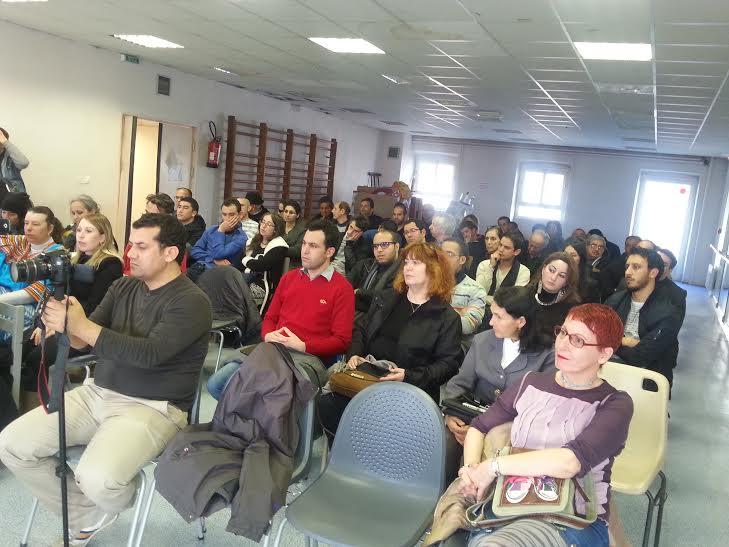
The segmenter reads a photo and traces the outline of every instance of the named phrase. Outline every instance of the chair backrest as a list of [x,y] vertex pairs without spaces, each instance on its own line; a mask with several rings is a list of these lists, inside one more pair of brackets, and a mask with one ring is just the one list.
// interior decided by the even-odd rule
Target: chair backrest
[[[649,459],[656,464],[657,470],[662,467],[665,457],[667,435],[669,384],[665,376],[657,372],[633,366],[611,362],[607,362],[601,367],[600,376],[616,389],[627,392],[633,400],[634,410],[625,447],[614,463],[617,467],[620,460],[639,453],[642,459]],[[657,387],[657,392],[644,389],[644,380],[651,380]]]
[[12,392],[12,396],[19,409],[20,407],[20,392],[22,353],[24,318],[24,307],[12,305],[4,303],[0,303],[0,330],[7,332],[11,335],[11,346],[13,357],[11,372],[13,379]]
[[284,275],[289,271],[290,265],[290,257],[286,256],[284,260],[282,270],[282,275]]
[[439,408],[425,392],[409,384],[398,382],[386,382],[366,388],[356,395],[347,406],[338,427],[327,472],[342,473],[352,479],[404,483],[409,490],[421,490],[424,494],[443,491],[445,476],[445,437],[444,422]]

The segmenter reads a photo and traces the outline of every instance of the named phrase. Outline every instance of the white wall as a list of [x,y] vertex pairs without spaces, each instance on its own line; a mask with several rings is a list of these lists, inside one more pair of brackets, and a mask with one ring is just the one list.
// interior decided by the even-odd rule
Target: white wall
[[[621,247],[629,232],[637,186],[641,170],[663,170],[697,175],[700,180],[694,216],[685,264],[684,280],[703,285],[711,255],[708,245],[713,241],[720,217],[723,193],[727,175],[727,160],[714,158],[708,166],[703,163],[702,158],[688,159],[684,157],[667,159],[663,157],[638,156],[609,151],[519,147],[498,144],[429,139],[429,145],[414,143],[414,149],[460,146],[461,152],[456,177],[455,197],[462,192],[469,192],[476,197],[476,214],[484,225],[495,224],[498,216],[510,214],[518,166],[521,162],[534,161],[561,163],[571,167],[566,190],[566,207],[562,230],[568,236],[575,227],[589,228],[600,227],[609,239]],[[538,220],[515,218],[525,234],[529,233],[531,225]]]
[[[216,221],[218,186],[223,184],[224,170],[205,168],[209,120],[214,120],[222,133],[226,116],[231,114],[244,120],[266,122],[272,127],[311,133],[339,140],[335,178],[335,199],[350,199],[352,189],[367,182],[367,171],[374,170],[379,131],[304,108],[294,113],[288,104],[158,65],[142,63],[138,65],[120,62],[118,54],[65,40],[0,21],[0,34],[5,44],[12,44],[12,53],[3,57],[3,78],[0,87],[0,124],[10,132],[11,138],[30,159],[31,165],[23,174],[29,191],[35,203],[49,205],[65,221],[67,216],[67,201],[72,195],[83,192],[94,196],[114,223],[120,168],[122,113],[135,114],[148,119],[198,127],[198,150],[196,196],[206,219]],[[172,78],[171,97],[157,96],[155,92],[158,73]],[[91,183],[81,184],[83,177],[88,177]]]

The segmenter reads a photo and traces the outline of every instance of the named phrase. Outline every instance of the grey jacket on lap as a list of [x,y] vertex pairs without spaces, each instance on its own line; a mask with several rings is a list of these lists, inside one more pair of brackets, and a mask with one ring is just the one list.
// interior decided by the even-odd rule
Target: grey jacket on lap
[[519,381],[528,371],[543,371],[554,369],[554,349],[550,348],[535,352],[521,352],[513,362],[503,369],[501,363],[503,352],[503,340],[496,337],[492,329],[475,336],[458,374],[452,378],[445,386],[444,398],[453,398],[466,393],[484,403],[492,404],[509,385]]

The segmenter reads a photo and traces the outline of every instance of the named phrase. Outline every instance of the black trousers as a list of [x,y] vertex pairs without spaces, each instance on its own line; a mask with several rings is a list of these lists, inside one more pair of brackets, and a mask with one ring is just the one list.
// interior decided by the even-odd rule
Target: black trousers
[[339,425],[342,416],[346,407],[349,403],[351,399],[336,393],[329,393],[320,397],[318,404],[318,409],[320,420],[331,445]]

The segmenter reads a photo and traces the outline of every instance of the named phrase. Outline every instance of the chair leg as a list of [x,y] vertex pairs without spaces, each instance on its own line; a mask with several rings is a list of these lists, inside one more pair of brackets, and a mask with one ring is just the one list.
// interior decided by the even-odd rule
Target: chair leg
[[659,491],[657,495],[658,503],[658,510],[655,533],[654,547],[659,547],[662,524],[663,513],[668,495],[667,490],[667,479],[662,470],[659,473],[661,480]]
[[274,543],[274,547],[279,547],[281,538],[282,536],[283,530],[287,522],[287,520],[285,515],[284,513],[282,520],[282,521],[277,532]]
[[147,483],[147,476],[145,470],[142,468],[139,473],[140,481],[137,491],[134,507],[134,513],[127,543],[127,547],[134,547],[138,528],[140,514],[145,498]]
[[30,534],[31,530],[37,510],[39,502],[37,498],[34,498],[29,516],[27,521],[25,530],[22,538],[20,543],[20,547],[27,547]]
[[646,494],[648,500],[648,504],[645,525],[642,543],[642,547],[648,547],[650,542],[650,538],[652,525],[653,521],[653,514],[654,508],[656,504],[657,498],[647,489]]
[[197,534],[197,538],[199,541],[203,541],[205,537],[206,529],[205,521],[205,517],[200,517],[196,522]]
[[145,530],[153,499],[155,495],[156,487],[156,478],[153,476],[150,482],[147,494],[145,498],[139,522],[137,525],[137,529],[136,538],[134,542],[134,547],[139,547],[141,544],[143,535]]
[[219,335],[219,347],[216,362],[216,364],[214,372],[217,372],[220,364],[221,358],[224,342],[224,334],[220,331],[214,331],[214,332],[218,337]]

